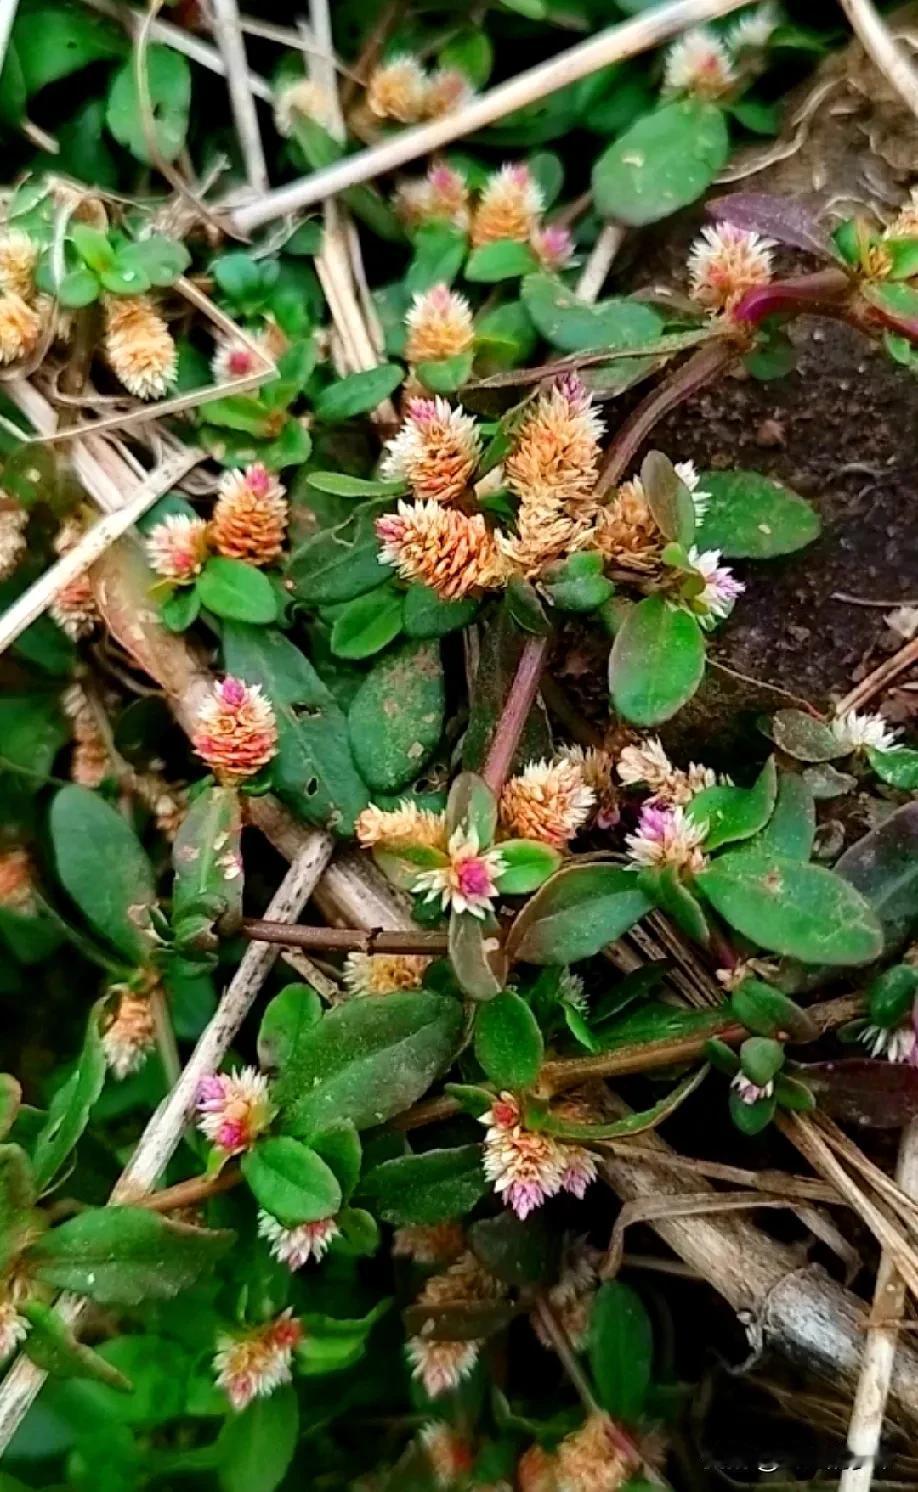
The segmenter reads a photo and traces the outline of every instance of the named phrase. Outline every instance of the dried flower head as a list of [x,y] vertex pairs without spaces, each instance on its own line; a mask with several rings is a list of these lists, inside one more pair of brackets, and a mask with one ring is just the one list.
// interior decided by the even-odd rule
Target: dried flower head
[[614,756],[602,747],[584,747],[577,745],[566,745],[558,752],[559,758],[577,766],[586,785],[592,790],[596,803],[596,821],[599,827],[611,827],[617,820],[618,814],[617,793],[614,783]]
[[407,336],[405,354],[409,362],[418,363],[447,359],[463,354],[471,348],[474,336],[471,307],[465,297],[441,283],[424,292],[416,294],[406,316]]
[[278,1387],[290,1381],[293,1351],[302,1338],[302,1328],[289,1309],[272,1321],[252,1329],[240,1336],[221,1335],[218,1339],[214,1363],[217,1386],[225,1392],[234,1409],[242,1411],[255,1397],[267,1397]]
[[913,187],[908,201],[904,205],[886,230],[886,237],[918,237],[918,187]]
[[477,246],[496,241],[511,240],[524,243],[529,240],[544,206],[544,200],[540,189],[528,167],[522,164],[506,164],[490,176],[483,189],[472,219],[471,237],[473,245]]
[[31,913],[35,909],[34,887],[31,861],[26,851],[20,847],[0,851],[0,905],[3,909],[25,913]]
[[[436,1397],[455,1388],[474,1368],[482,1344],[478,1340],[452,1341],[416,1336],[407,1341],[406,1350],[412,1369],[412,1375],[420,1380],[429,1396]],[[469,1253],[464,1253],[446,1270],[428,1279],[418,1298],[418,1305],[436,1306],[459,1305],[500,1299],[504,1287]]]
[[340,1230],[334,1216],[285,1228],[264,1209],[259,1209],[257,1223],[259,1235],[268,1241],[271,1255],[280,1262],[287,1265],[291,1271],[299,1270],[311,1259],[320,1262]]
[[701,552],[693,546],[688,551],[688,563],[704,581],[704,587],[699,594],[692,596],[689,604],[703,629],[710,630],[731,614],[736,600],[746,587],[736,579],[729,567],[721,565],[719,549]]
[[81,786],[96,788],[111,772],[111,761],[109,743],[102,729],[97,710],[81,684],[75,681],[62,693],[61,702],[65,714],[72,721],[74,745],[71,767],[71,780]]
[[269,1099],[268,1078],[253,1067],[247,1066],[231,1074],[213,1074],[201,1079],[197,1093],[198,1128],[225,1157],[241,1153],[251,1148],[260,1134],[266,1130],[275,1113]]
[[430,1465],[436,1486],[451,1490],[458,1485],[463,1485],[474,1464],[474,1450],[468,1439],[461,1435],[451,1426],[441,1421],[432,1421],[421,1429],[419,1439]]
[[210,539],[219,554],[260,566],[271,565],[282,553],[288,519],[288,506],[283,485],[262,463],[256,463],[243,470],[238,469],[227,472],[221,477],[210,527]]
[[381,472],[386,480],[406,480],[415,498],[449,504],[459,498],[467,487],[480,455],[480,440],[475,420],[458,407],[453,409],[443,397],[409,400],[405,421],[397,435],[387,442]]
[[191,515],[176,513],[169,515],[151,529],[147,536],[145,547],[151,567],[159,577],[177,584],[191,584],[200,572],[207,557],[209,545],[208,526],[205,520]]
[[646,737],[641,741],[623,748],[617,764],[618,775],[626,786],[645,786],[657,801],[685,806],[696,793],[716,784],[717,776],[712,769],[693,763],[684,771],[674,766],[663,747],[659,737]]
[[498,587],[506,576],[506,567],[497,543],[481,514],[469,515],[431,501],[412,506],[401,501],[396,512],[382,515],[376,522],[376,531],[381,544],[380,555],[382,562],[392,565],[405,580],[418,581],[430,587],[445,600],[456,600],[477,592]]
[[155,1045],[156,1034],[153,1009],[149,995],[138,993],[125,986],[120,986],[120,999],[102,1035],[102,1045],[107,1064],[116,1079],[122,1080],[142,1067]]
[[527,1130],[522,1126],[519,1106],[512,1094],[504,1092],[479,1119],[487,1127],[484,1143],[483,1167],[486,1178],[494,1184],[495,1190],[519,1218],[523,1219],[562,1189],[567,1166],[564,1148],[548,1134]]
[[735,1089],[741,1102],[746,1105],[751,1105],[763,1099],[771,1097],[774,1092],[774,1082],[770,1081],[763,1085],[758,1085],[742,1072],[737,1072],[731,1081],[731,1087]]
[[0,364],[6,365],[30,355],[37,347],[42,328],[40,317],[19,294],[12,291],[5,291],[0,294]]
[[335,113],[330,99],[325,89],[305,77],[284,86],[277,92],[274,102],[274,120],[278,133],[287,139],[294,135],[296,124],[302,119],[316,123],[328,131],[335,124]]
[[692,298],[711,313],[731,314],[747,291],[770,282],[773,272],[772,250],[775,246],[774,241],[726,222],[704,227],[692,246],[688,261]]
[[870,750],[887,751],[901,749],[898,741],[899,729],[891,726],[882,714],[847,711],[831,722],[831,731],[840,746],[849,752]]
[[366,90],[366,103],[371,112],[379,118],[396,120],[406,124],[419,121],[425,114],[428,100],[429,84],[423,69],[412,56],[399,55],[376,67],[371,74]]
[[508,835],[537,840],[562,850],[588,820],[595,801],[595,795],[585,781],[582,770],[575,762],[563,758],[553,763],[544,760],[529,763],[521,774],[510,779],[502,791],[499,808],[501,823]]
[[39,253],[38,247],[28,234],[20,229],[9,229],[0,236],[0,291],[13,293],[27,302],[31,301],[35,292],[34,275]]
[[412,955],[349,953],[345,961],[344,970],[344,982],[351,995],[385,995],[389,993],[420,989],[425,971],[432,961],[424,956]]
[[426,118],[437,118],[452,112],[460,107],[471,98],[473,92],[468,76],[457,68],[442,68],[434,71],[428,80],[424,110]]
[[12,1299],[4,1297],[0,1299],[0,1361],[5,1360],[26,1337],[29,1330],[29,1322],[18,1311]]
[[[558,1278],[547,1294],[548,1302],[566,1335],[576,1350],[583,1348],[587,1341],[593,1304],[599,1283],[597,1267],[600,1256],[584,1239],[567,1237]],[[537,1313],[530,1318],[536,1335],[548,1350],[554,1350],[554,1343],[545,1329],[541,1316]]]
[[163,398],[177,377],[177,351],[166,322],[147,297],[118,297],[108,297],[105,306],[105,354],[113,373],[128,391],[136,397],[146,400]]
[[773,33],[781,22],[776,7],[768,2],[750,10],[731,26],[726,35],[725,42],[730,51],[735,55],[761,52],[767,47]]
[[[50,608],[51,617],[72,640],[78,640],[92,632],[99,620],[99,614],[88,573],[84,572],[60,588]],[[80,519],[68,518],[62,524],[54,540],[55,552],[60,556],[70,552],[82,540],[84,529]]]
[[443,1222],[429,1225],[405,1225],[395,1230],[392,1241],[392,1256],[408,1258],[421,1265],[445,1264],[454,1262],[462,1253],[465,1247],[464,1230],[459,1222]]
[[506,460],[505,473],[508,485],[524,503],[540,502],[561,505],[576,514],[591,507],[598,471],[603,424],[583,383],[575,373],[559,378],[548,392],[539,395],[521,422],[513,450]]
[[716,99],[730,93],[737,83],[737,75],[729,53],[723,43],[715,33],[706,27],[698,27],[687,32],[670,47],[666,55],[664,74],[664,89],[669,92],[687,92],[703,98]]
[[407,845],[421,845],[445,850],[447,839],[445,816],[419,807],[407,799],[403,799],[396,810],[383,810],[373,805],[362,811],[356,822],[356,836],[362,847],[370,848],[378,843],[393,849]]
[[421,872],[416,877],[414,889],[427,902],[439,900],[442,911],[449,909],[481,918],[490,910],[497,895],[497,881],[507,867],[498,847],[481,851],[476,831],[459,826],[450,837],[447,847],[448,864]]
[[496,531],[496,542],[510,572],[536,578],[550,564],[583,548],[591,541],[592,531],[586,515],[574,516],[562,507],[559,501],[544,494],[520,501],[513,532]]
[[554,1471],[556,1492],[620,1492],[637,1467],[638,1458],[610,1417],[596,1412],[588,1418],[582,1427],[562,1440],[554,1455]]
[[640,573],[648,573],[658,566],[665,541],[649,507],[640,478],[634,478],[621,484],[610,503],[597,511],[593,541],[606,559],[616,566]]
[[[0,581],[8,578],[16,569],[27,548],[26,530],[28,526],[29,516],[25,509],[17,506],[1,506],[0,511]],[[5,500],[0,492],[0,502]]]
[[530,245],[543,270],[554,271],[565,267],[570,261],[573,255],[573,239],[569,230],[560,224],[533,228],[530,240]]
[[242,780],[260,771],[274,756],[277,746],[277,726],[273,709],[258,685],[249,685],[228,675],[222,682],[215,684],[211,693],[199,710],[192,738],[194,750],[221,781],[229,783]]
[[701,849],[708,830],[707,824],[694,824],[686,815],[684,808],[678,805],[672,806],[649,802],[642,809],[636,832],[626,837],[626,848],[630,856],[638,865],[659,869],[670,867],[695,874],[704,868],[705,861]]

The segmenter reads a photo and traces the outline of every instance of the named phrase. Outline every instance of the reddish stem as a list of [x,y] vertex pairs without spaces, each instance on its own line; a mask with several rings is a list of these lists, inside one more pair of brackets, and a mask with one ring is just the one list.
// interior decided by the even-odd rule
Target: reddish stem
[[734,313],[735,320],[756,326],[769,315],[788,312],[833,315],[844,314],[844,303],[851,292],[851,280],[842,270],[831,268],[810,275],[788,278],[757,287],[747,292],[738,304]]
[[538,693],[548,642],[546,636],[529,636],[526,641],[501,715],[497,723],[481,776],[495,795],[499,796],[506,780],[526,722]]

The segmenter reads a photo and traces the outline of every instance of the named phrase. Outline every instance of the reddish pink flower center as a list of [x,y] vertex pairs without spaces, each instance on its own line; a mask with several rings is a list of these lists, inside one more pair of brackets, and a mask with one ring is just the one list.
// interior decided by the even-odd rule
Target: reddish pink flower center
[[300,1324],[296,1319],[283,1318],[274,1323],[271,1333],[272,1344],[278,1349],[293,1348],[297,1346],[302,1336],[302,1329]]
[[243,682],[228,676],[221,685],[221,695],[224,703],[233,707],[241,706],[246,696],[246,687]]
[[517,1123],[518,1113],[515,1106],[507,1102],[498,1101],[493,1104],[491,1112],[496,1125],[508,1128],[512,1127]]
[[399,542],[403,539],[405,529],[404,520],[396,514],[386,514],[376,520],[376,532],[379,539],[384,542]]
[[254,365],[253,356],[247,348],[238,348],[230,351],[227,360],[228,371],[235,376],[242,376],[248,373]]
[[458,863],[456,867],[456,877],[458,888],[465,897],[488,897],[494,892],[490,869],[485,861],[478,857],[471,857]]
[[269,489],[271,480],[267,470],[262,464],[256,464],[250,468],[247,474],[247,483],[253,494],[260,497],[265,495]]

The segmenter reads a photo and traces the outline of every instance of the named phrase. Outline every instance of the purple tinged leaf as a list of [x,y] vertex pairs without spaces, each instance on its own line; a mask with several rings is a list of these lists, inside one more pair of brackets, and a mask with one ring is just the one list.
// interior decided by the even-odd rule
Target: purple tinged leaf
[[828,236],[811,212],[795,199],[760,193],[737,193],[715,199],[707,204],[707,210],[716,220],[769,237],[782,244],[798,248],[824,259],[837,259]]
[[898,1129],[918,1114],[918,1068],[864,1057],[802,1066],[795,1070],[817,1098],[820,1109],[837,1120],[871,1128]]

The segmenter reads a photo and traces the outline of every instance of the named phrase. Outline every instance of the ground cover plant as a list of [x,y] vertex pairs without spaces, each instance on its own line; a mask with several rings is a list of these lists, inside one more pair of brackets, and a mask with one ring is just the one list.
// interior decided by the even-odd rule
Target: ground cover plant
[[[909,508],[918,362],[918,171],[913,154],[915,16],[709,1],[504,0],[480,8],[315,0],[300,18],[273,7],[26,0],[0,7],[0,114],[10,155],[0,228],[0,964],[6,1036],[0,1087],[0,1492],[26,1488],[582,1492],[770,1484],[858,1489],[917,1485],[918,1359],[911,1334],[918,1281],[918,758],[913,677],[918,650]],[[810,173],[803,193],[780,177],[795,161]]]

